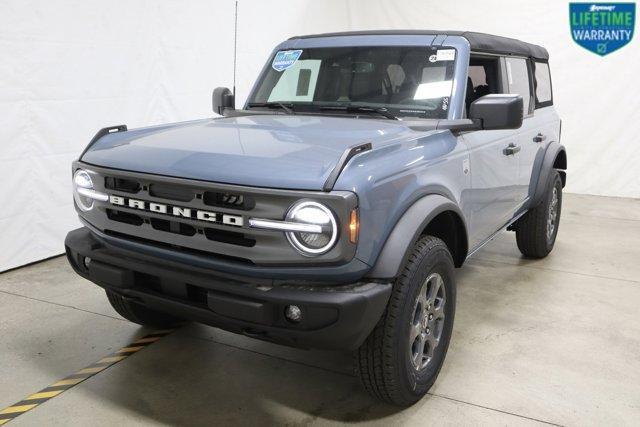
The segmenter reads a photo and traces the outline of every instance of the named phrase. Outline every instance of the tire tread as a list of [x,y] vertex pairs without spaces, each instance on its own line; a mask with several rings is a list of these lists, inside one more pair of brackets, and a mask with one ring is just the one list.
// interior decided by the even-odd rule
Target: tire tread
[[[527,257],[534,258],[543,258],[547,256],[553,247],[553,245],[549,248],[547,244],[546,227],[547,213],[550,194],[554,186],[561,185],[561,179],[557,170],[554,170],[549,180],[545,195],[543,202],[539,203],[536,207],[530,210],[518,220],[517,227],[515,228],[517,245],[521,253]],[[560,215],[561,211],[559,209],[556,227],[559,226]],[[559,196],[561,199],[561,191]],[[561,204],[558,208],[561,209]]]
[[[357,351],[354,357],[355,361],[354,366],[356,374],[359,378],[364,389],[372,395],[382,400],[395,405],[407,406],[416,402],[420,397],[408,400],[401,390],[401,385],[397,383],[397,378],[394,371],[394,360],[395,354],[393,345],[395,329],[401,313],[401,307],[410,289],[409,282],[418,269],[423,258],[437,251],[444,251],[453,266],[453,261],[446,245],[441,239],[427,235],[419,239],[407,260],[403,269],[396,281],[386,309],[372,332],[365,342]],[[434,382],[437,375],[437,371],[429,385]]]

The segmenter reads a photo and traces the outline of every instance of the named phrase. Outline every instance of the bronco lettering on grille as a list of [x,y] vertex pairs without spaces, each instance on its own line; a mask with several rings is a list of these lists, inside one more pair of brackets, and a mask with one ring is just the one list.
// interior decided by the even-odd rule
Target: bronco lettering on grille
[[127,207],[140,210],[196,220],[218,223],[239,227],[243,227],[243,217],[241,216],[195,209],[158,203],[124,197],[123,196],[109,195],[109,202],[113,205]]

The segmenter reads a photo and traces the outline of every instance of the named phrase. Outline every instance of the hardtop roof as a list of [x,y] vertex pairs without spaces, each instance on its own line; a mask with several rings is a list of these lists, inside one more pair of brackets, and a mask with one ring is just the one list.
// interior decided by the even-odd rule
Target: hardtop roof
[[461,36],[468,40],[472,51],[490,53],[509,55],[516,55],[529,57],[545,61],[549,59],[548,51],[544,47],[526,42],[516,39],[483,33],[466,31],[419,30],[372,30],[368,31],[361,31],[341,32],[307,35],[291,37],[290,40],[299,39],[346,36],[375,35],[440,35]]

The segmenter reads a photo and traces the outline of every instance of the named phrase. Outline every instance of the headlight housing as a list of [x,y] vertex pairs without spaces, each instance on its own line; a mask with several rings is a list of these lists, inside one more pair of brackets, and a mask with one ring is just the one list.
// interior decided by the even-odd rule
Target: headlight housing
[[93,184],[90,174],[84,170],[80,169],[75,172],[73,177],[74,199],[79,209],[86,212],[91,210],[94,205],[94,199],[87,194],[91,194],[87,190],[93,190]]
[[305,224],[319,225],[322,229],[322,233],[314,233],[295,231],[290,231],[286,233],[287,238],[291,245],[302,254],[306,256],[316,256],[328,252],[334,245],[338,237],[338,229],[336,220],[334,215],[329,208],[320,203],[312,201],[301,201],[294,204],[289,210],[286,216],[286,221],[291,222]]

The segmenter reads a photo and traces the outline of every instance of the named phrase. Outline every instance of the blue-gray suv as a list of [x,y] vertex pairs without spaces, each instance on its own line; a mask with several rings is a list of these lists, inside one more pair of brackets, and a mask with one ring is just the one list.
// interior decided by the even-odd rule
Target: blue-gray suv
[[65,242],[68,259],[77,273],[105,289],[110,302],[120,315],[143,326],[166,327],[193,320],[255,338],[303,348],[354,350],[355,369],[364,387],[373,395],[397,405],[410,405],[422,397],[435,381],[449,345],[455,313],[456,290],[454,269],[504,228],[515,231],[518,247],[525,257],[543,258],[552,250],[558,230],[568,157],[560,141],[561,122],[554,108],[548,54],[544,48],[513,39],[471,32],[411,31],[370,31],[294,37],[276,46],[241,110],[235,108],[234,93],[223,87],[213,91],[214,118],[128,130],[125,125],[101,129],[73,165],[74,203],[84,227],[70,232]]

